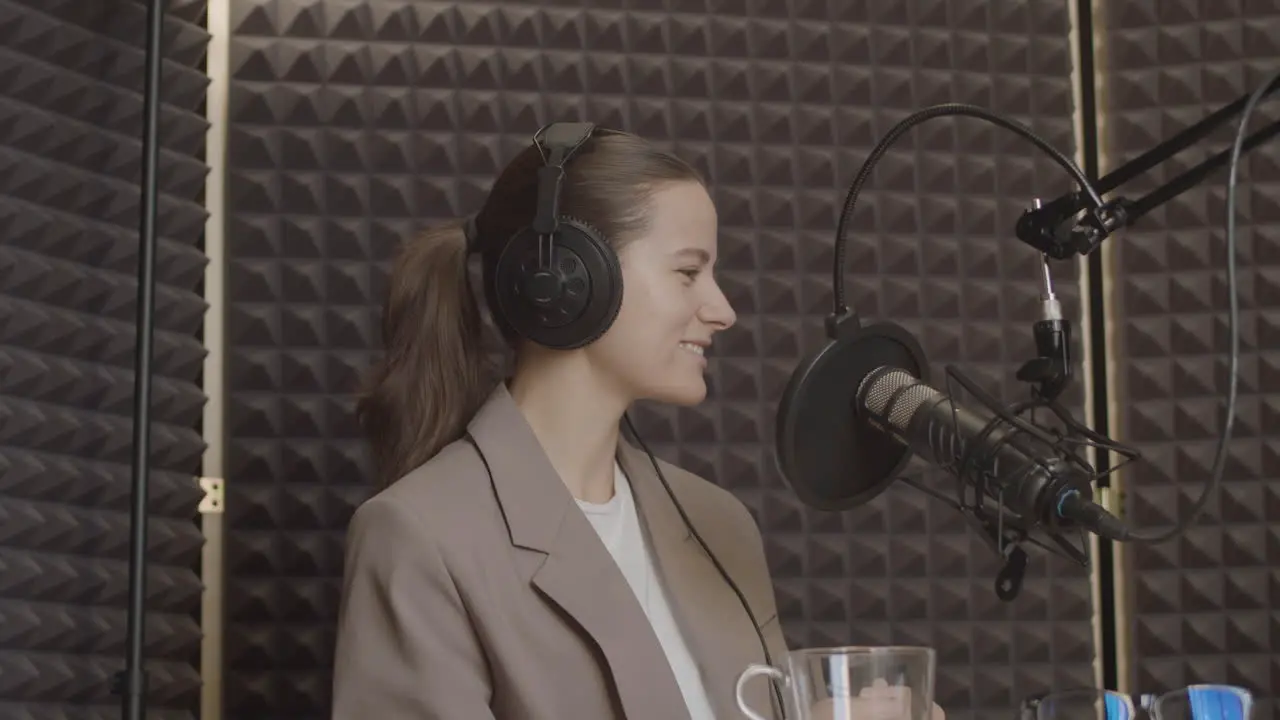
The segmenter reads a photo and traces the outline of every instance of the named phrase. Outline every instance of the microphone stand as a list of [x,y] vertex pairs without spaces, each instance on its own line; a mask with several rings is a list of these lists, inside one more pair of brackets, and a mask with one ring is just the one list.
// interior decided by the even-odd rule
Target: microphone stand
[[[947,366],[947,397],[956,397],[950,383],[958,383],[994,415],[982,428],[974,444],[960,448],[960,456],[939,464],[957,477],[956,498],[903,475],[901,481],[959,511],[1005,562],[996,579],[996,594],[1006,601],[1018,596],[1028,559],[1020,545],[1028,542],[1087,566],[1088,552],[1069,543],[1063,531],[1080,524],[1059,522],[1061,507],[1046,520],[1038,508],[1027,515],[1009,511],[1003,497],[1007,482],[993,485],[984,466],[998,447],[986,447],[995,431],[1003,431],[998,444],[1019,433],[1051,448],[1053,458],[1077,474],[1086,473],[1096,479],[1117,469],[1113,467],[1098,473],[1076,450],[1089,447],[1120,455],[1130,461],[1140,458],[1140,452],[1095,432],[1074,418],[1058,399],[1071,380],[1071,327],[1054,293],[1047,262],[1091,253],[1106,237],[1206,179],[1217,168],[1229,164],[1228,204],[1233,210],[1239,155],[1280,134],[1280,120],[1245,138],[1242,121],[1230,151],[1222,152],[1137,200],[1104,200],[1102,195],[1167,159],[1206,136],[1233,115],[1251,113],[1258,100],[1280,88],[1280,74],[1276,74],[1262,90],[1254,90],[1097,181],[1089,179],[1074,162],[1023,125],[974,105],[947,102],[920,110],[896,124],[872,149],[848,192],[837,229],[833,270],[833,313],[828,318],[828,333],[834,342],[839,339],[837,330],[847,320],[857,327],[857,316],[845,302],[843,271],[847,226],[859,195],[874,168],[893,143],[918,124],[944,116],[971,116],[1011,131],[1042,150],[1075,179],[1080,189],[1044,204],[1038,201],[1018,219],[1016,237],[1041,252],[1044,269],[1041,298],[1042,318],[1032,326],[1037,355],[1022,365],[1015,376],[1032,386],[1031,398],[1005,407],[952,366]],[[1221,476],[1235,399],[1238,350],[1234,339],[1231,352],[1232,382],[1228,400],[1228,420],[1219,444],[1213,479],[1196,505],[1201,507]],[[1129,542],[1160,542],[1184,530],[1189,521],[1180,522],[1173,533],[1146,535],[1126,531]],[[1061,427],[1049,428],[1020,416],[1046,409]],[[1237,340],[1233,254],[1228,265],[1228,281],[1234,290],[1229,324]],[[1234,251],[1234,211],[1228,218],[1228,243]],[[1022,475],[1041,463],[1036,458],[1013,474]],[[1105,510],[1096,505],[1096,520],[1107,515]],[[955,417],[954,437],[962,435]]]
[[155,292],[155,262],[157,239],[159,139],[158,135],[162,62],[161,45],[164,17],[162,0],[148,0],[145,42],[145,82],[143,98],[143,117],[140,232],[138,254],[138,279],[134,373],[133,445],[131,490],[129,576],[127,626],[127,652],[125,670],[115,677],[115,691],[122,695],[123,720],[143,720],[146,714],[146,673],[144,667],[149,480],[152,368]]
[[[1020,240],[1041,252],[1045,268],[1043,301],[1056,307],[1047,266],[1048,260],[1067,260],[1077,254],[1086,256],[1117,230],[1127,227],[1148,213],[1195,186],[1242,154],[1280,134],[1280,121],[1275,121],[1237,142],[1239,146],[1218,153],[1134,201],[1121,197],[1098,204],[1097,199],[1205,138],[1236,115],[1253,110],[1251,105],[1280,89],[1280,75],[1276,75],[1266,88],[1249,92],[1093,183],[1092,196],[1085,189],[1069,192],[1043,205],[1038,201],[1018,219],[1015,232]],[[1138,457],[1137,452],[1086,429],[1054,402],[1070,377],[1070,325],[1058,312],[1056,317],[1041,320],[1033,327],[1038,354],[1018,371],[1018,378],[1038,386],[1039,399],[1051,408],[1057,407],[1059,418],[1096,447],[1121,454],[1132,460]],[[1006,563],[997,580],[997,593],[1006,600],[1017,592],[1025,560],[1019,548],[1005,555]],[[1220,478],[1221,462],[1216,460],[1214,476],[1196,506],[1201,507]],[[1234,394],[1228,401],[1228,425],[1221,442],[1228,438]],[[1132,539],[1154,542],[1173,535]],[[989,536],[998,538],[1000,534],[985,526]],[[991,397],[983,404],[994,408]],[[1232,240],[1229,222],[1228,243]]]
[[[1025,211],[1016,224],[1016,236],[1051,259],[1066,260],[1077,254],[1087,255],[1112,233],[1131,224],[1156,208],[1205,180],[1208,176],[1228,163],[1232,152],[1230,148],[1220,152],[1135,201],[1120,198],[1107,202],[1100,208],[1094,208],[1087,194],[1080,191],[1069,192],[1052,201]],[[1213,131],[1243,111],[1252,93],[1250,92],[1106,175],[1093,184],[1098,194],[1105,194],[1163,162],[1206,137]],[[1280,134],[1280,119],[1249,135],[1241,146],[1245,153]],[[1263,93],[1263,98],[1280,88],[1280,83],[1272,83]]]
[[[1038,355],[1019,368],[1017,378],[1032,385],[1034,400],[1003,409],[995,398],[984,393],[954,368],[948,368],[948,394],[954,396],[949,383],[955,380],[997,416],[990,427],[1000,423],[1029,432],[1035,425],[1020,424],[1018,416],[1031,407],[1048,409],[1080,443],[1118,454],[1131,461],[1140,457],[1137,451],[1096,433],[1074,419],[1056,400],[1071,379],[1071,326],[1058,307],[1047,265],[1049,260],[1062,260],[1092,252],[1109,236],[1198,184],[1232,161],[1233,148],[1225,149],[1134,201],[1121,197],[1103,202],[1101,197],[1210,135],[1214,130],[1247,109],[1256,91],[1251,91],[1100,179],[1046,203],[1038,201],[1017,220],[1016,237],[1042,253],[1045,274],[1042,283],[1043,318],[1032,326]],[[1051,531],[1046,542],[1004,522],[1003,511],[988,513],[980,502],[955,501],[932,489],[908,480],[910,485],[957,508],[1004,559],[996,580],[997,595],[1005,601],[1015,598],[1020,589],[1028,558],[1019,545],[1026,541],[1083,564],[1088,564],[1083,549],[1071,547],[1065,537]],[[1239,143],[1242,154],[1280,134],[1280,121],[1273,121]],[[1258,100],[1280,89],[1280,77],[1259,93]],[[899,127],[911,125],[905,120]]]

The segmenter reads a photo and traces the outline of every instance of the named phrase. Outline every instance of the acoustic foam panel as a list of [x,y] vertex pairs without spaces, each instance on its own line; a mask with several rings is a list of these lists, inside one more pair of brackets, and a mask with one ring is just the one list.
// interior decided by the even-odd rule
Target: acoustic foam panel
[[[1275,520],[1280,517],[1280,447],[1274,429],[1280,419],[1280,292],[1280,147],[1273,141],[1246,156],[1238,187],[1238,253],[1241,348],[1239,403],[1223,483],[1199,521],[1181,538],[1157,545],[1133,546],[1129,573],[1133,638],[1132,681],[1136,690],[1155,693],[1197,682],[1237,682],[1270,696],[1280,685],[1277,637],[1280,571]],[[1148,531],[1163,529],[1187,513],[1210,477],[1218,438],[1224,423],[1227,380],[1226,171],[1163,206],[1114,241],[1121,433],[1144,452],[1145,462],[1125,474],[1127,512],[1134,523]],[[1108,129],[1103,145],[1115,167],[1255,88],[1280,65],[1280,5],[1274,2],[1152,3],[1122,0],[1102,7],[1107,72],[1102,80]],[[1211,138],[1123,190],[1126,197],[1137,198],[1231,144],[1235,121]],[[1260,105],[1251,128],[1259,128],[1275,119],[1274,101]],[[1267,704],[1258,717],[1272,716]]]
[[[123,669],[125,655],[134,346],[143,110],[145,6],[139,2],[86,3],[82,0],[0,0],[0,363],[0,716],[7,720],[119,718],[120,700],[110,692],[113,674]],[[153,718],[194,718],[199,696],[200,531],[195,521],[201,494],[195,481],[204,444],[198,430],[204,396],[200,388],[203,254],[200,246],[203,223],[205,46],[203,1],[170,2],[166,21],[157,271],[151,518],[146,656]]]
[[[544,121],[578,117],[639,132],[696,163],[711,179],[722,220],[720,281],[739,312],[738,326],[719,340],[711,366],[713,397],[700,408],[677,411],[646,406],[637,421],[658,452],[730,489],[753,508],[763,529],[787,634],[792,645],[923,643],[940,653],[939,700],[956,720],[1009,712],[1026,692],[1093,683],[1089,585],[1084,571],[1034,553],[1023,594],[1013,605],[995,599],[997,561],[957,515],[900,485],[867,507],[843,514],[812,513],[798,504],[774,471],[771,424],[782,386],[804,352],[816,348],[829,304],[833,231],[845,191],[874,142],[911,111],[946,100],[976,103],[1018,116],[1069,154],[1073,144],[1068,13],[1062,2],[834,2],[594,3],[592,10],[560,4],[241,1],[233,3],[230,145],[230,243],[227,713],[230,720],[326,718],[344,533],[351,511],[370,491],[367,455],[352,419],[353,390],[379,342],[377,322],[390,252],[418,227],[478,209],[495,174]],[[1008,384],[1016,366],[1032,356],[1031,324],[1037,317],[1038,256],[1011,238],[1016,219],[1037,192],[1049,197],[1068,188],[1063,175],[1025,142],[976,121],[946,119],[920,127],[884,159],[854,221],[848,262],[851,294],[867,317],[894,319],[920,334],[941,378],[943,363],[961,363],[986,388],[1012,399],[1026,393]],[[1067,307],[1079,316],[1073,266],[1066,264],[1057,281]]]

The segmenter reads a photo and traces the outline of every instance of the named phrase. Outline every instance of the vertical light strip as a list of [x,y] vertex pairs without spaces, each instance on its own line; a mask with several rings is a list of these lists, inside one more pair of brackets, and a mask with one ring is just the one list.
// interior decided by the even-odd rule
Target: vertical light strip
[[[1082,347],[1078,377],[1082,380],[1084,405],[1082,418],[1086,419],[1094,417],[1094,375],[1092,365],[1093,338],[1090,330],[1091,300],[1087,257],[1082,256],[1077,259],[1077,273],[1079,285],[1079,313],[1067,313],[1080,332]],[[1068,2],[1070,21],[1069,38],[1072,60],[1073,125],[1075,144],[1075,162],[1082,167],[1085,163],[1084,152],[1083,84],[1085,79],[1081,77],[1082,60],[1080,53],[1081,20],[1077,2]],[[1103,670],[1102,647],[1103,642],[1101,581],[1096,560],[1099,553],[1098,538],[1090,532],[1088,536],[1091,562],[1090,577],[1093,641],[1095,650],[1093,667],[1095,687],[1103,686]],[[1088,460],[1096,465],[1098,456],[1094,448],[1089,447],[1087,453]]]
[[[1108,405],[1105,409],[1110,438],[1122,441],[1125,433],[1121,403],[1123,390],[1122,369],[1116,359],[1123,342],[1117,337],[1120,326],[1118,318],[1119,299],[1116,294],[1116,261],[1117,243],[1128,242],[1122,231],[1103,243],[1099,249],[1102,269],[1102,288],[1107,364],[1106,372]],[[1126,543],[1114,543],[1113,574],[1117,690],[1131,693],[1132,635],[1132,614],[1129,600],[1130,588],[1127,572],[1130,560]],[[1107,81],[1108,55],[1105,0],[1094,0],[1095,91],[1097,115],[1099,173],[1103,176],[1115,168],[1108,145],[1109,89]],[[1103,491],[1100,501],[1111,512],[1123,518],[1125,513],[1124,498],[1124,469],[1112,471],[1109,489]]]
[[[207,261],[204,283],[205,298],[208,305],[204,327],[205,359],[203,369],[204,390],[207,398],[203,414],[203,436],[206,446],[203,461],[203,476],[225,481],[224,363],[225,355],[225,182],[228,111],[230,24],[230,0],[209,0],[207,10],[208,31],[211,36],[207,53],[208,86],[206,108],[209,129],[206,139],[206,162],[209,167],[205,193],[205,205],[208,216],[205,228],[205,249]],[[223,667],[224,515],[220,511],[202,514],[205,543],[202,553],[202,579],[205,587],[202,608],[201,676],[203,681],[200,716],[202,720],[222,720]]]
[[[1115,296],[1115,243],[1125,241],[1122,233],[1102,244],[1096,252],[1100,254],[1106,360],[1107,406],[1104,410],[1110,437],[1120,439],[1122,435],[1122,418],[1119,402],[1121,386],[1117,361],[1117,300]],[[1094,53],[1093,72],[1099,177],[1112,169],[1108,146],[1108,89],[1106,81],[1107,55],[1105,24],[1105,0],[1092,0],[1092,28]],[[1123,544],[1117,542],[1113,547],[1112,589],[1114,594],[1114,628],[1117,690],[1128,692],[1130,684],[1131,649],[1129,591],[1125,571],[1129,557]],[[1082,370],[1085,388],[1085,417],[1092,417],[1094,412],[1092,359],[1093,336],[1087,320],[1092,311],[1086,258],[1080,258],[1079,271],[1081,298],[1081,317],[1088,331],[1081,334],[1083,347]],[[1080,22],[1077,5],[1069,2],[1072,40],[1077,161],[1083,163],[1083,127],[1079,47]],[[1123,517],[1123,470],[1115,470],[1110,477],[1110,487],[1099,491],[1099,502],[1112,512]],[[1096,564],[1091,575],[1095,647],[1101,647],[1103,619],[1096,608],[1100,607],[1102,583]],[[1100,654],[1095,659],[1095,679],[1101,688],[1103,671]],[[1090,533],[1091,556],[1097,558],[1099,539]],[[1090,459],[1096,461],[1095,452]]]

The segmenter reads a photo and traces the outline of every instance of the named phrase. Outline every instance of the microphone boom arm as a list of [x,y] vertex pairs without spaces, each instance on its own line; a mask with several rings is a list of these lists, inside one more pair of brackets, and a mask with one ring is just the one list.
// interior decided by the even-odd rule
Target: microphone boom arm
[[[1204,181],[1213,173],[1229,164],[1233,152],[1229,148],[1218,153],[1136,200],[1119,197],[1095,208],[1094,199],[1084,192],[1073,191],[1025,212],[1018,220],[1015,231],[1018,238],[1051,259],[1065,260],[1077,255],[1088,255],[1113,233],[1130,225],[1153,210]],[[1243,111],[1253,93],[1246,94],[1094,182],[1092,187],[1099,195],[1108,193],[1164,162],[1206,137]],[[1280,134],[1280,119],[1247,136],[1242,145],[1242,151],[1249,151]],[[1280,80],[1272,82],[1258,97],[1264,97],[1280,89]]]

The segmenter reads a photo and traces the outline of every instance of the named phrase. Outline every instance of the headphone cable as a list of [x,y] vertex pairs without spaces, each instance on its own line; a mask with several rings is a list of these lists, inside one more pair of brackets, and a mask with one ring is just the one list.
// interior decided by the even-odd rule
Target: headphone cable
[[[675,494],[661,469],[656,457],[647,445],[637,430],[629,415],[624,413],[623,419],[628,430],[648,457],[659,479],[682,519],[685,525],[722,577],[734,592],[748,616],[761,644],[766,664],[774,666],[771,653],[755,615],[744,594],[712,551],[693,524]],[[781,693],[776,682],[771,679],[769,681],[777,706],[779,717],[785,720],[785,707]]]

